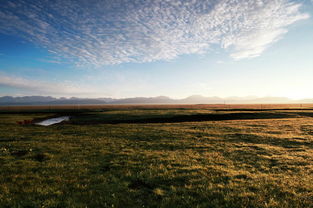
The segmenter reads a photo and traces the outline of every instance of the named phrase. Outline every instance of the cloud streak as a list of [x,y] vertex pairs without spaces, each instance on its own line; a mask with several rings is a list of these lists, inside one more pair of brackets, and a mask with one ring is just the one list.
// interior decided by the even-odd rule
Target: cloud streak
[[89,94],[94,91],[93,90],[82,86],[78,86],[70,82],[50,82],[34,80],[24,78],[15,76],[9,76],[3,73],[0,73],[0,86],[5,86],[7,87],[29,92],[37,94],[41,94],[66,95],[76,95]]
[[266,48],[281,38],[287,31],[287,27],[300,20],[306,19],[310,16],[299,11],[301,4],[285,0],[193,0],[186,1],[180,0],[135,0],[131,1],[121,0],[56,0],[52,2],[48,0],[8,0],[1,3],[0,8],[0,32],[20,36],[47,49],[56,56],[62,57],[78,65],[90,65],[98,67],[131,62],[141,63],[159,60],[170,60],[184,54],[199,54],[209,52],[213,47],[218,46],[228,52],[232,58],[237,59],[256,57],[263,53]]

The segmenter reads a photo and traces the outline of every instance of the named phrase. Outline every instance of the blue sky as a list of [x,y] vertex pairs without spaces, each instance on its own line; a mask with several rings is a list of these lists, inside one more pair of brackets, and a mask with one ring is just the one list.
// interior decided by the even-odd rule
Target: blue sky
[[101,0],[3,0],[0,6],[0,96],[46,95],[60,97],[112,97],[117,98],[143,96],[149,97],[162,95],[179,98],[195,95],[227,97],[232,96],[282,96],[296,99],[313,97],[312,89],[313,65],[313,1],[307,0],[189,0],[162,0]]

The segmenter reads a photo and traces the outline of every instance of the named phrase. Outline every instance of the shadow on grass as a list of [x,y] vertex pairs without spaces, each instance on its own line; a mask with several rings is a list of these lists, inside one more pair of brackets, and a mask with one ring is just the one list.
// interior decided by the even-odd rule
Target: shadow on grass
[[3,142],[5,143],[10,142],[20,142],[23,141],[21,142],[26,141],[31,141],[31,139],[30,138],[26,138],[20,137],[22,138],[0,138],[0,143]]
[[226,139],[222,141],[225,141],[223,142],[238,143],[244,143],[261,144],[265,144],[275,146],[277,146],[290,149],[305,147],[313,148],[313,144],[310,142],[302,141],[298,141],[297,142],[298,138],[282,138],[268,137],[260,136],[252,134],[243,134],[237,133],[235,134],[230,134],[226,135]]
[[98,114],[92,114],[80,115],[73,119],[74,120],[70,123],[83,125],[102,124],[111,124],[134,123],[167,123],[190,122],[212,121],[235,120],[240,120],[263,119],[275,119],[290,118],[294,118],[298,116],[296,115],[281,113],[265,113],[238,113],[216,114],[208,114],[186,115],[181,115],[166,117],[142,117],[144,118],[138,117],[131,119],[127,118],[127,117],[119,119],[109,118],[105,115]]

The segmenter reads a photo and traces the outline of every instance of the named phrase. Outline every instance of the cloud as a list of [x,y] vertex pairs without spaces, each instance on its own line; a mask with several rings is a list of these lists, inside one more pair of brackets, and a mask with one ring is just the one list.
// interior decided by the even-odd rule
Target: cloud
[[17,89],[24,91],[24,90],[28,92],[39,94],[43,94],[64,95],[76,95],[89,94],[93,92],[92,89],[81,86],[78,86],[70,82],[49,82],[34,80],[26,79],[21,77],[13,76],[9,76],[3,73],[1,73],[0,80],[0,86],[4,86]]
[[212,47],[217,45],[224,49],[235,59],[249,58],[259,56],[269,46],[281,38],[287,31],[288,27],[297,21],[308,18],[310,16],[299,11],[301,4],[285,0],[191,0],[187,1],[181,0],[134,0],[130,1],[122,0],[56,0],[52,2],[48,0],[8,0],[1,3],[0,8],[0,32],[20,36],[47,49],[56,56],[62,57],[78,65],[92,65],[96,67],[131,62],[139,63],[173,59],[184,54],[196,54],[207,53]]

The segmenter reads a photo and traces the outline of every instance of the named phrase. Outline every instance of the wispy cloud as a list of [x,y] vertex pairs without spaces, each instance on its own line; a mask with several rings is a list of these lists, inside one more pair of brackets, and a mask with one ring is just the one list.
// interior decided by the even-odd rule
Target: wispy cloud
[[135,0],[131,1],[117,0],[113,1],[107,0],[56,0],[52,2],[47,0],[8,0],[0,3],[0,32],[19,35],[32,42],[46,48],[55,55],[64,57],[79,65],[87,65],[99,66],[132,62],[149,62],[157,60],[169,60],[184,54],[198,54],[208,52],[212,46],[218,45],[230,53],[231,57],[235,59],[249,58],[259,56],[270,45],[281,38],[287,31],[287,27],[297,21],[308,18],[310,16],[299,11],[301,4],[285,0],[192,0],[188,1],[178,0],[165,1],[161,0]]
[[25,91],[29,92],[33,94],[38,94],[65,95],[78,95],[89,94],[93,92],[92,89],[81,86],[76,85],[71,82],[50,82],[28,79],[16,76],[10,76],[3,73],[0,73],[0,86],[4,86],[17,89],[21,91]]
[[45,63],[60,64],[64,63],[64,61],[56,59],[42,58],[44,59],[38,59],[38,61],[45,62]]

